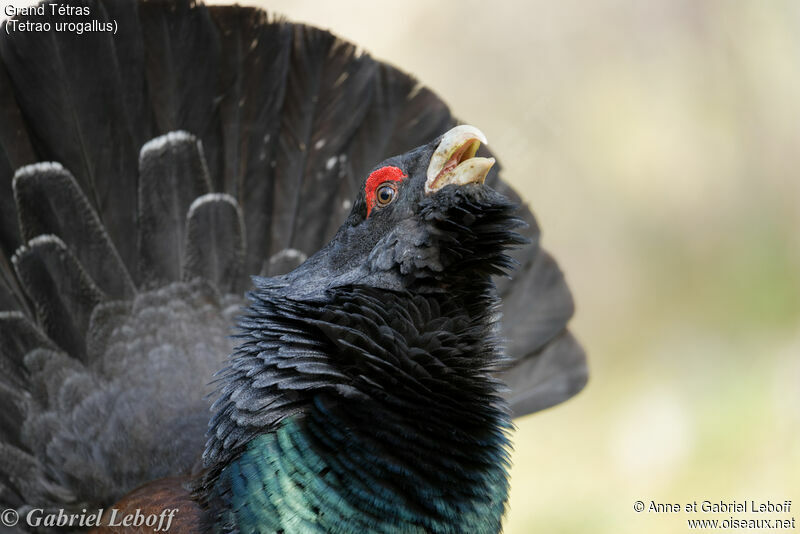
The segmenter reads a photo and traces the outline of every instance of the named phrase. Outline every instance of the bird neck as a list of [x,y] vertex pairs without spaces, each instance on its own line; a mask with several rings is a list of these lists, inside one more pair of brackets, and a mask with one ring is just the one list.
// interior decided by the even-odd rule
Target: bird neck
[[[208,501],[218,531],[289,532],[499,532],[508,494],[507,477],[510,419],[490,372],[497,359],[491,318],[495,315],[490,291],[479,293],[471,302],[441,295],[378,294],[369,290],[351,289],[326,303],[275,313],[282,305],[258,303],[259,311],[271,310],[263,324],[282,335],[285,344],[274,350],[284,356],[263,353],[270,345],[263,332],[254,335],[261,340],[236,356],[228,378],[237,386],[224,389],[206,456],[222,458],[207,486],[210,490]],[[255,415],[237,407],[245,397],[254,407],[267,403],[276,413],[274,423],[257,430],[246,419],[269,419],[270,407]],[[214,434],[224,437],[234,452],[214,449]],[[300,323],[313,328],[300,335]],[[293,369],[282,377],[280,369]]]

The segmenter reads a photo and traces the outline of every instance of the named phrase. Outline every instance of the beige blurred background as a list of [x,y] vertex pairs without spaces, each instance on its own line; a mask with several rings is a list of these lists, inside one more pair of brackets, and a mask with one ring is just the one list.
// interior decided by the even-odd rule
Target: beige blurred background
[[273,0],[259,4],[294,19],[325,27],[411,73],[444,97],[458,117],[483,129],[505,168],[505,175],[532,206],[544,230],[544,244],[557,257],[573,289],[577,305],[574,328],[589,352],[592,376],[587,390],[566,404],[518,422],[507,533],[671,533],[687,531],[686,518],[714,516],[636,514],[634,500],[679,503],[708,500],[793,500],[793,513],[760,516],[800,519],[800,48],[800,3],[789,1],[631,1],[487,2]]

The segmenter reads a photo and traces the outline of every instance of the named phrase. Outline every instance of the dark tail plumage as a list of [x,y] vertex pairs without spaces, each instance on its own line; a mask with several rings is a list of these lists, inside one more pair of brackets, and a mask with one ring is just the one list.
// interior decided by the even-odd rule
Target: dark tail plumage
[[[194,471],[201,452],[208,418],[207,384],[231,348],[230,325],[252,274],[273,275],[290,270],[327,241],[346,213],[360,181],[375,163],[435,138],[456,123],[444,102],[398,69],[375,60],[327,32],[278,19],[252,7],[208,7],[190,2],[87,1],[93,19],[118,21],[118,33],[11,33],[0,38],[0,399],[0,507],[38,507],[109,503],[145,480]],[[504,374],[514,415],[523,415],[563,401],[584,387],[586,370],[583,352],[566,328],[574,309],[570,293],[554,260],[538,246],[539,229],[530,210],[521,209],[533,245],[515,253],[519,266],[512,279],[497,281],[504,304],[504,335],[508,338],[509,368]],[[493,171],[486,182],[513,200],[520,199]]]

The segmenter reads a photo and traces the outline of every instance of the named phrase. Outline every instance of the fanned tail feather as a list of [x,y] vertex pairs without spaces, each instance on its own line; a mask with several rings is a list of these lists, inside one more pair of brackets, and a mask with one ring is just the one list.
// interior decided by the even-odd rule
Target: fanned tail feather
[[[268,16],[264,11],[236,6],[209,8],[191,1],[94,0],[83,3],[99,21],[119,19],[119,33],[0,33],[0,402],[6,408],[0,416],[0,504],[4,507],[106,505],[139,484],[163,476],[196,472],[208,419],[207,383],[232,348],[230,323],[252,274],[279,274],[297,265],[328,240],[349,209],[359,184],[374,163],[429,141],[456,123],[444,102],[403,72],[373,59],[330,33]],[[538,245],[539,229],[529,209],[519,215],[530,225],[523,232],[535,246],[515,252],[520,269],[498,287],[505,300],[505,335],[509,338],[508,397],[517,416],[549,406],[576,394],[586,381],[584,352],[565,329],[574,309],[569,291],[555,262]],[[488,183],[518,202],[520,198],[492,171]]]

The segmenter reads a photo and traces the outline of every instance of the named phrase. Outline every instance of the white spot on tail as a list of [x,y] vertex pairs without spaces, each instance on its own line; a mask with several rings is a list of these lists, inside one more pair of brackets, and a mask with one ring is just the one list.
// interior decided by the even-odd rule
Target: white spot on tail
[[140,159],[144,158],[149,152],[160,151],[168,147],[187,142],[197,142],[196,137],[186,131],[180,130],[176,130],[152,139],[143,145],[140,152]]
[[337,160],[336,156],[331,156],[326,162],[325,168],[329,171],[335,166]]
[[292,248],[287,248],[282,250],[270,257],[269,262],[270,264],[274,264],[285,259],[295,260],[301,263],[305,261],[308,256],[300,250]]
[[63,166],[57,162],[39,162],[32,164],[26,165],[16,170],[12,182],[12,187],[16,187],[16,180],[36,175],[46,175],[58,173],[59,174],[66,172]]
[[12,256],[11,260],[13,265],[16,267],[21,256],[28,253],[32,249],[49,245],[55,245],[60,248],[67,248],[64,242],[58,236],[51,234],[45,234],[34,237],[25,245],[21,245]]
[[61,171],[65,168],[58,162],[38,162],[20,167],[15,173],[14,177],[30,175],[38,173],[54,171]]
[[424,87],[421,83],[416,83],[412,90],[407,94],[406,99],[408,101],[412,100],[413,98],[417,96]]
[[44,234],[35,237],[28,241],[28,247],[33,248],[46,245],[53,244],[66,248],[66,246],[61,238],[53,234]]
[[334,88],[338,87],[346,81],[349,77],[349,73],[345,71],[346,72],[342,72],[335,82],[333,86]]
[[187,217],[192,217],[195,211],[201,207],[202,205],[214,202],[225,202],[234,207],[237,212],[239,211],[239,205],[235,198],[228,194],[222,193],[208,193],[195,199],[190,206]]

